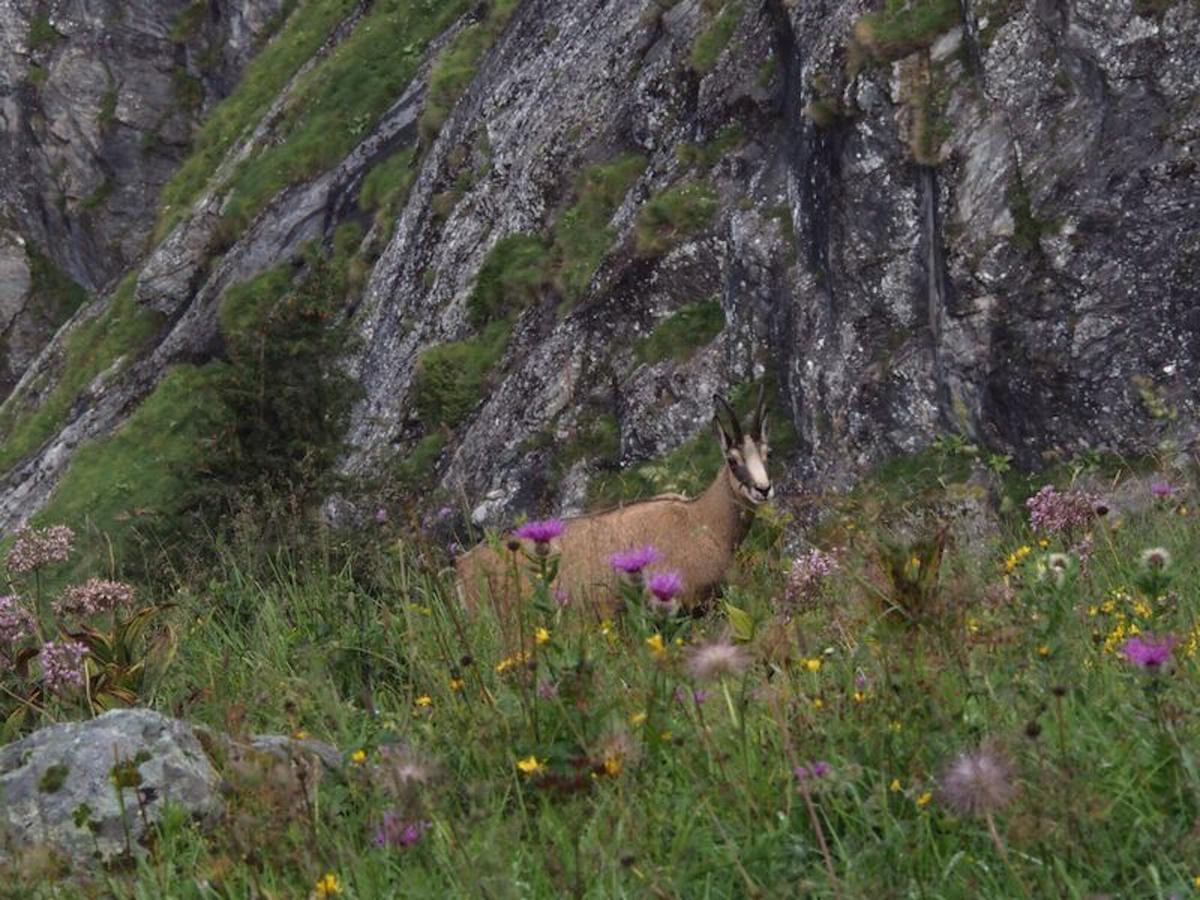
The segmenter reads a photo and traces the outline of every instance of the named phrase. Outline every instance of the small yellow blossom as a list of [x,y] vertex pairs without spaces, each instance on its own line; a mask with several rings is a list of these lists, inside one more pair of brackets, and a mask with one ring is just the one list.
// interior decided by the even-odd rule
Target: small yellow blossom
[[683,646],[684,642],[682,637],[677,637],[673,640],[676,646]]
[[359,766],[366,762],[367,755],[364,749],[358,749],[351,754],[351,763],[356,766]]
[[1027,545],[1023,545],[1008,556],[1005,562],[1005,571],[1009,573],[1013,572],[1028,555],[1032,552],[1032,548]]
[[1193,885],[1195,888],[1200,889],[1200,874],[1193,877]]
[[1098,613],[1098,607],[1094,605],[1088,607],[1087,614],[1088,612],[1089,617],[1095,617]]
[[309,738],[309,733],[304,729],[298,729],[292,735],[295,740],[305,740]]
[[461,691],[464,687],[464,682],[462,678],[452,677],[449,682],[450,689],[455,692]]
[[824,707],[824,703],[821,698],[817,697],[812,699],[812,705],[815,709],[819,710]]
[[1049,547],[1050,541],[1046,538],[1041,538],[1038,543],[1040,548],[1045,549]]
[[328,872],[318,880],[314,888],[314,896],[318,898],[326,898],[341,894],[342,892],[341,885],[335,873]]
[[822,661],[818,658],[809,658],[804,661],[804,664],[807,670],[814,673],[819,671],[822,666]]
[[638,712],[631,715],[629,720],[634,726],[640,725],[645,722],[647,715],[644,711],[642,712]]
[[427,708],[431,706],[433,701],[429,695],[421,695],[415,699],[415,705],[421,708]]
[[980,630],[980,625],[979,621],[972,617],[968,617],[965,624],[968,632],[974,634]]
[[1149,619],[1153,617],[1153,609],[1143,600],[1138,600],[1135,604],[1133,608],[1134,613],[1141,618],[1145,619]]
[[543,764],[537,759],[535,755],[531,755],[524,759],[518,760],[516,764],[518,769],[523,773],[527,775],[535,774],[543,769]]
[[551,637],[550,632],[544,627],[539,627],[535,633],[535,640],[538,645],[543,645],[549,642]]
[[604,758],[603,766],[605,774],[611,777],[616,777],[622,772],[622,762],[620,757],[616,755],[611,755]]
[[901,781],[897,778],[893,778],[889,786],[889,790],[894,793],[898,793],[902,790]]
[[416,608],[420,614],[427,617],[432,616],[432,611],[431,607],[423,605],[418,605]]
[[657,633],[652,636],[647,638],[645,642],[655,656],[660,658],[665,655],[666,651],[663,638]]
[[673,737],[673,733],[669,730],[664,730],[660,735],[660,739],[664,742],[669,742]]
[[1051,648],[1047,645],[1043,645],[1038,647],[1037,651],[1038,655],[1042,657],[1046,657],[1050,656],[1051,652]]
[[864,692],[860,691],[855,691],[852,696],[855,703],[864,703],[868,699],[868,695]]
[[1180,516],[1188,516],[1188,507],[1182,504],[1177,510],[1177,514]]
[[932,798],[932,792],[926,791],[917,798],[915,802],[918,808],[923,808],[931,802]]
[[903,729],[903,725],[900,721],[896,720],[892,720],[889,724],[889,730],[894,733],[898,733]]
[[610,636],[613,629],[613,623],[609,620],[603,620],[600,625],[601,634],[605,636]]

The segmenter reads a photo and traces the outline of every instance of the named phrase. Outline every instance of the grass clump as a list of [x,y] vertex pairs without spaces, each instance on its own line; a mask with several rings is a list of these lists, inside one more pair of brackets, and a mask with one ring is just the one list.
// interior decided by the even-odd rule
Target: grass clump
[[28,44],[31,51],[51,47],[63,39],[63,35],[52,25],[48,16],[44,14],[37,14],[30,21],[28,36]]
[[602,259],[612,244],[615,235],[608,225],[623,199],[645,170],[648,159],[638,154],[625,154],[605,163],[588,167],[578,177],[575,188],[577,200],[559,217],[554,229],[556,280],[568,303],[573,303],[583,296]]
[[406,200],[416,176],[415,161],[416,147],[408,147],[397,151],[372,167],[363,180],[359,195],[359,206],[362,211],[388,217],[397,215]]
[[468,339],[437,345],[423,352],[418,361],[413,400],[423,425],[430,431],[440,426],[455,427],[467,419],[482,399],[488,374],[505,353],[512,326],[506,319],[489,323],[479,335]]
[[655,363],[670,358],[680,361],[686,361],[700,348],[711,342],[725,328],[726,320],[724,312],[717,297],[687,305],[674,312],[658,324],[650,334],[635,345],[635,356],[644,363]]
[[210,112],[195,139],[192,152],[162,189],[159,220],[154,237],[160,240],[180,221],[207,185],[218,165],[235,143],[253,127],[301,66],[313,56],[332,31],[355,7],[355,0],[305,0],[285,18],[278,34],[248,64],[234,92]]
[[443,432],[439,431],[423,436],[407,454],[393,466],[393,476],[399,487],[406,491],[422,491],[428,488],[428,480],[435,470],[438,461],[446,447],[447,439]]
[[1013,244],[1024,251],[1034,251],[1040,249],[1041,239],[1056,232],[1057,228],[1054,223],[1037,218],[1032,209],[1032,205],[1028,190],[1021,176],[1018,172],[1008,187],[1007,197],[1014,224]]
[[134,298],[135,278],[129,277],[118,288],[105,312],[77,327],[66,340],[63,365],[56,386],[34,410],[22,409],[19,395],[10,396],[0,411],[0,472],[6,471],[41,446],[62,424],[76,399],[92,380],[119,360],[129,360],[157,330],[160,317],[138,305]]
[[636,251],[639,256],[647,257],[661,256],[681,241],[707,227],[718,209],[719,202],[715,188],[707,182],[688,180],[679,183],[654,196],[639,211],[635,227]]
[[516,8],[516,0],[492,0],[483,20],[464,28],[441,53],[431,73],[426,101],[419,122],[419,132],[424,143],[431,143],[440,131],[451,111],[474,77],[479,61],[500,35]]
[[362,18],[355,29],[326,59],[303,76],[296,88],[295,98],[279,126],[275,143],[241,165],[232,179],[230,194],[219,230],[223,240],[232,240],[281,189],[313,177],[336,164],[348,153],[402,91],[416,71],[427,43],[447,28],[467,5],[465,0],[454,0],[431,8],[422,0],[379,0]]
[[731,125],[721,130],[713,140],[705,144],[682,142],[676,149],[676,156],[681,165],[708,171],[727,154],[741,146],[747,139],[744,131],[739,125]]
[[542,239],[532,235],[514,234],[500,240],[492,249],[480,270],[476,284],[468,300],[468,311],[473,324],[479,327],[491,322],[511,318],[536,299],[545,281],[549,251]]
[[170,32],[170,38],[175,44],[188,45],[201,33],[208,14],[208,0],[196,0],[181,11],[176,18]]
[[690,57],[690,63],[693,70],[701,74],[706,74],[714,68],[721,54],[728,44],[742,17],[743,7],[740,0],[734,0],[723,5],[710,25],[696,38]]
[[929,48],[938,37],[961,21],[961,11],[957,0],[886,0],[884,9],[863,16],[854,25],[854,40],[874,58],[881,61],[894,61],[917,51]]

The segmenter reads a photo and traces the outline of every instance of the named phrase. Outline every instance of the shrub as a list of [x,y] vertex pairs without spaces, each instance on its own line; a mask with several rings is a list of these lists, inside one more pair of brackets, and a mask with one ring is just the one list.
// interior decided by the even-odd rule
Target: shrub
[[718,300],[714,298],[684,306],[660,322],[650,334],[636,344],[635,353],[642,362],[653,363],[669,358],[682,361],[691,357],[697,349],[711,342],[723,329],[726,323],[724,312]]
[[650,257],[662,255],[682,240],[704,229],[711,221],[718,208],[718,198],[715,190],[709,183],[689,180],[675,185],[658,194],[645,204],[639,212],[635,228],[636,250],[639,256]]

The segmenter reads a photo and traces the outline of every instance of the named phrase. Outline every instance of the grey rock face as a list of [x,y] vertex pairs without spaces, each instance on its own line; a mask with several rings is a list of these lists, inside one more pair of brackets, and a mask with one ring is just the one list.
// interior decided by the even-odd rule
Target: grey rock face
[[132,851],[139,852],[148,827],[157,823],[166,804],[181,808],[200,821],[213,821],[224,807],[219,793],[221,781],[189,725],[143,709],[114,710],[90,721],[46,727],[0,750],[0,853],[31,845],[50,845],[83,866]]
[[[749,3],[728,45],[705,73],[692,67],[694,42],[711,23],[698,0],[686,0],[657,16],[650,2],[523,2],[431,145],[423,146],[414,183],[354,312],[360,345],[345,362],[366,390],[353,418],[346,472],[373,475],[422,436],[412,397],[422,352],[475,333],[465,309],[481,265],[498,241],[517,232],[546,236],[573,199],[573,176],[587,165],[636,151],[649,162],[609,222],[612,243],[584,295],[568,309],[554,285],[522,314],[473,414],[451,434],[436,477],[440,488],[463,496],[482,522],[500,523],[519,510],[579,505],[589,465],[576,459],[557,486],[546,476],[559,449],[601,410],[618,424],[621,462],[644,461],[674,448],[708,424],[711,393],[765,374],[773,375],[800,439],[790,483],[846,483],[882,457],[922,448],[939,433],[960,432],[1027,465],[1089,449],[1142,453],[1169,439],[1186,446],[1196,440],[1200,381],[1200,105],[1200,8],[1181,1],[1152,16],[1139,14],[1130,0],[966,1],[964,19],[901,60],[869,61],[850,41],[866,2]],[[0,528],[20,522],[43,502],[80,443],[109,433],[176,361],[204,359],[220,346],[215,310],[222,292],[353,217],[361,178],[386,153],[413,143],[428,67],[335,169],[283,192],[217,261],[206,257],[222,198],[211,195],[153,253],[139,280],[138,300],[168,314],[171,323],[147,356],[78,405],[58,436],[0,482]],[[721,202],[711,222],[657,256],[637,253],[637,218],[653,196],[684,178],[706,179]],[[644,364],[632,350],[637,341],[683,304],[718,298],[728,326],[688,359]],[[681,144],[706,145],[734,125],[742,138],[707,167],[680,155]],[[234,149],[231,160],[273,140],[270,116]],[[443,201],[466,167],[471,176],[452,210]],[[47,113],[70,144],[72,117]],[[64,73],[85,65],[55,50]]]

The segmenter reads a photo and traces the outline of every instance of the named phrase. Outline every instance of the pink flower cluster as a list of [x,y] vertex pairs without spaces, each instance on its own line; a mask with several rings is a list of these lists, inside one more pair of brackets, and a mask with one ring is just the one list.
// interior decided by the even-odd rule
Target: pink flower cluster
[[786,605],[790,607],[802,607],[810,605],[819,597],[824,581],[839,568],[836,555],[814,548],[794,559],[789,575],[784,596]]
[[87,649],[83,644],[73,641],[47,642],[42,646],[38,657],[46,690],[59,694],[70,687],[82,687],[84,678],[84,658],[87,654]]
[[378,848],[393,849],[406,849],[420,841],[430,826],[431,822],[413,819],[405,820],[398,811],[390,810],[384,813],[382,820],[374,836],[374,843]]
[[127,607],[132,604],[134,596],[134,587],[122,582],[93,578],[81,585],[71,586],[55,604],[55,613],[60,616],[75,616],[83,618]]
[[25,574],[36,570],[48,564],[67,561],[72,548],[74,533],[68,526],[58,525],[45,529],[36,529],[24,528],[18,533],[13,547],[8,556],[7,565],[10,571],[17,574]]
[[0,596],[0,644],[10,647],[17,642],[33,633],[35,629],[35,622],[33,616],[21,603],[17,596]]
[[1031,525],[1035,531],[1049,533],[1066,532],[1086,524],[1097,514],[1100,503],[1098,496],[1076,489],[1070,489],[1060,492],[1051,485],[1046,485],[1025,503],[1030,513]]

